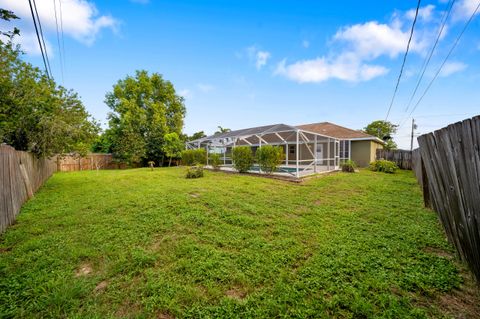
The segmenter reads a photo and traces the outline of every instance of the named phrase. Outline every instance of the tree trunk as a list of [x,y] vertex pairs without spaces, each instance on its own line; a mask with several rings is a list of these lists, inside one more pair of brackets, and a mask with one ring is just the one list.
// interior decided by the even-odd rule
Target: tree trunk
[[168,164],[169,168],[171,165],[172,157],[170,157],[169,160],[169,166]]

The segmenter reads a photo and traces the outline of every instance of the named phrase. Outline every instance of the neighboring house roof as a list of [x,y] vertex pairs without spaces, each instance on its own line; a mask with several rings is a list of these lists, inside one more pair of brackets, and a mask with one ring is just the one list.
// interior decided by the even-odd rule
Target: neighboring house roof
[[320,123],[315,123],[295,126],[303,130],[309,131],[320,134],[326,135],[337,138],[341,139],[358,140],[372,140],[382,144],[385,142],[376,137],[359,130],[355,130],[351,129],[328,122],[318,122]]

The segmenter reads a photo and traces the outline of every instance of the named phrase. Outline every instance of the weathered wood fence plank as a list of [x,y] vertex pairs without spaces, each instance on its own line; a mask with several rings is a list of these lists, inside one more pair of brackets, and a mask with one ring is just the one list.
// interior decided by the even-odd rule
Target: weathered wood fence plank
[[435,132],[423,135],[418,138],[421,161],[425,168],[418,176],[418,159],[414,160],[414,168],[418,180],[426,180],[428,197],[432,207],[437,213],[449,240],[455,247],[461,258],[467,263],[477,279],[480,283],[480,148],[480,116],[447,126]]
[[396,164],[400,169],[404,169],[411,170],[412,168],[412,152],[407,150],[391,150],[377,149],[376,154],[376,159],[383,159],[391,161],[396,163]]
[[0,233],[13,223],[22,206],[43,184],[56,170],[55,159],[38,159],[32,154],[25,152],[17,151],[13,148],[4,144],[0,144],[0,151]]

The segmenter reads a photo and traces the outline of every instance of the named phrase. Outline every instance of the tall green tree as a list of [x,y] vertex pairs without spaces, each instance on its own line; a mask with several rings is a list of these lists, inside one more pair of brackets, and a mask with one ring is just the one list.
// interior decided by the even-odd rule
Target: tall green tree
[[173,158],[177,158],[181,156],[181,153],[184,148],[184,143],[180,138],[176,132],[171,132],[173,133],[169,133],[164,136],[164,142],[163,149],[165,153],[169,160],[169,166],[171,166],[171,162]]
[[186,110],[183,97],[176,94],[173,84],[169,81],[163,79],[161,75],[157,73],[150,74],[144,70],[136,71],[135,76],[128,76],[124,79],[118,81],[113,87],[113,91],[106,94],[105,103],[110,107],[109,120],[109,125],[113,135],[112,149],[116,157],[128,162],[151,161],[162,163],[165,156],[164,146],[166,134],[175,133],[181,136]]
[[[34,152],[39,157],[48,157],[53,155],[74,152],[82,154],[87,152],[98,131],[98,125],[90,116],[75,92],[58,85],[44,73],[37,68],[22,60],[20,48],[12,44],[11,40],[19,31],[15,29],[6,35],[8,39],[4,42],[0,41],[0,142],[9,144],[18,150]],[[13,18],[14,14],[3,9],[0,12],[0,20],[7,20]]]
[[385,149],[396,149],[397,147],[396,143],[393,140],[392,135],[396,133],[398,125],[396,125],[390,122],[381,120],[376,120],[367,125],[364,129],[366,133],[377,137],[381,139],[386,143],[384,146]]

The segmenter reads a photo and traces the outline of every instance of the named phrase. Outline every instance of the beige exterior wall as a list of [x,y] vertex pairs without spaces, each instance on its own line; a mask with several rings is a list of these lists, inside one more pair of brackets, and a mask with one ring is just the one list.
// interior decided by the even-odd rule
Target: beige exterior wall
[[383,148],[382,144],[378,143],[374,141],[365,140],[363,141],[351,141],[351,159],[360,167],[368,167],[369,163],[375,160],[376,156],[376,150],[379,148]]

